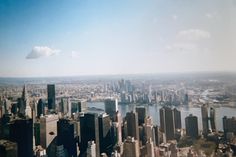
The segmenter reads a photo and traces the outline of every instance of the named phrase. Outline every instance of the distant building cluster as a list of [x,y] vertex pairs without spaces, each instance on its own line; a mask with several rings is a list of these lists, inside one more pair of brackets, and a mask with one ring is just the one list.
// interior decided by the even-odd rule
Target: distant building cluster
[[[87,101],[92,99],[85,99],[62,95],[64,93],[58,93],[54,84],[48,84],[46,98],[32,99],[26,85],[23,88],[21,96],[14,101],[4,97],[0,98],[0,156],[3,157],[91,157],[179,157],[183,156],[190,157],[214,156],[218,157],[236,155],[236,117],[222,117],[223,123],[223,132],[217,130],[215,116],[215,107],[207,105],[201,105],[202,120],[196,116],[191,114],[185,118],[185,127],[182,126],[181,117],[181,110],[173,106],[188,105],[189,97],[186,93],[179,94],[175,92],[167,91],[153,91],[151,86],[147,87],[143,85],[135,86],[130,81],[120,80],[117,86],[110,87],[106,86],[107,93],[109,89],[116,92],[103,99],[105,111],[100,113],[88,111]],[[117,105],[120,103],[123,104],[135,103],[146,104],[158,103],[163,106],[159,111],[160,126],[153,124],[153,117],[149,116],[144,106],[137,106],[131,111],[126,113],[123,119]],[[200,119],[202,122],[202,130],[197,127]],[[181,100],[179,95],[183,96]]]

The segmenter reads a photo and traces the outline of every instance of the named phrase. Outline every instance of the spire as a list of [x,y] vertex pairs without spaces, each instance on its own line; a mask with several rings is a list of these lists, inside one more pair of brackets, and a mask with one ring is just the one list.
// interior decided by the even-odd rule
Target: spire
[[22,99],[24,104],[25,110],[25,114],[26,116],[31,118],[32,117],[32,113],[31,108],[29,104],[29,101],[27,91],[26,85],[24,85],[22,95]]

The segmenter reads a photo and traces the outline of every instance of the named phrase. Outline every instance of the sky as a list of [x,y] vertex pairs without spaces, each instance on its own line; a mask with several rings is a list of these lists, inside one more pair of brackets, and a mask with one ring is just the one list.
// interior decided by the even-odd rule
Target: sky
[[2,0],[0,3],[0,77],[33,77],[56,76],[101,75],[128,74],[187,72],[222,71],[236,72],[236,0],[179,0],[49,0]]

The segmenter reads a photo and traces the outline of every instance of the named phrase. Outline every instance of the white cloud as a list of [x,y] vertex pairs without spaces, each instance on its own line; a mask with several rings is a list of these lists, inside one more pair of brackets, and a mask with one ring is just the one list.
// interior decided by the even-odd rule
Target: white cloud
[[181,40],[192,40],[197,41],[203,39],[207,39],[211,37],[211,34],[207,31],[202,30],[198,29],[190,29],[186,30],[183,30],[177,33],[177,38]]
[[71,53],[71,57],[74,58],[79,58],[79,53],[75,51],[72,51]]
[[52,56],[59,53],[60,51],[61,50],[53,49],[52,49],[46,46],[35,46],[35,48],[34,46],[32,50],[26,57],[26,59],[36,59],[42,57],[47,57]]

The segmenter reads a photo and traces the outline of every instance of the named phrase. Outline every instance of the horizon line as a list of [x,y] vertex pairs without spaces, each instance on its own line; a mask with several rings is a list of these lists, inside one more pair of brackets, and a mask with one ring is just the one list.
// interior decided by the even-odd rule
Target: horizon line
[[176,74],[174,75],[183,74],[224,74],[236,74],[236,71],[186,71],[182,72],[164,72],[146,73],[138,73],[116,74],[90,74],[68,75],[64,75],[46,76],[0,76],[0,78],[33,78],[54,78],[71,77],[94,77],[92,76],[98,77],[102,77],[109,76],[107,77],[118,76],[132,76],[149,75],[171,75]]

